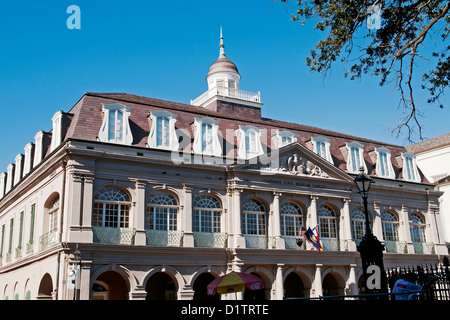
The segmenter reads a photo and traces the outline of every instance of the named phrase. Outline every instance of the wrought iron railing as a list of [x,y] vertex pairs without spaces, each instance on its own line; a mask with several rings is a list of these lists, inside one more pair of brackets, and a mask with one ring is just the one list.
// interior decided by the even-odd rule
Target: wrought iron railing
[[150,246],[182,246],[183,242],[183,231],[174,231],[156,230],[152,230],[146,229],[146,244]]
[[194,246],[197,247],[206,247],[219,248],[223,248],[227,247],[228,234],[224,233],[195,232],[193,233],[194,239]]
[[267,249],[268,247],[268,237],[265,235],[247,235],[243,236],[245,237],[246,248],[252,248]]
[[414,252],[414,253],[419,254],[435,254],[435,248],[434,243],[422,242],[413,242]]
[[39,249],[42,250],[43,250],[59,243],[59,239],[58,234],[59,234],[58,230],[53,230],[51,231],[46,233],[42,235],[39,239]]
[[337,239],[329,238],[331,239],[320,239],[321,243],[322,243],[322,247],[324,251],[340,251],[340,241]]
[[388,253],[408,253],[407,243],[406,242],[392,241],[384,241],[385,247],[385,252]]
[[300,247],[297,243],[298,238],[296,237],[291,237],[285,236],[287,237],[283,237],[285,243],[285,247],[286,249],[295,250],[306,250],[306,242],[308,241],[304,240],[302,241]]
[[94,243],[107,244],[113,244],[120,245],[118,244],[132,245],[134,244],[135,236],[135,229],[131,228],[124,228],[102,227],[93,227],[93,237]]

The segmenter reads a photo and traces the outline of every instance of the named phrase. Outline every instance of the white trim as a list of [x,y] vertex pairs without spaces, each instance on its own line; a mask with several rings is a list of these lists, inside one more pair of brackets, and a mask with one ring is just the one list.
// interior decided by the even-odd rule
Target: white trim
[[[176,115],[171,113],[167,111],[150,111],[150,118],[152,122],[149,136],[148,140],[148,144],[150,148],[162,149],[167,150],[178,151],[179,145],[178,138],[176,132],[175,126],[176,120]],[[167,118],[169,121],[168,141],[169,145],[167,146],[157,146],[157,119],[161,117]]]
[[62,141],[62,120],[63,112],[61,111],[57,111],[52,118],[52,132],[51,147],[51,151],[55,150],[61,143]]
[[[315,136],[317,137],[311,137],[311,141],[313,146],[313,151],[320,156],[329,162],[333,164],[333,162],[330,150],[330,140],[327,138],[319,136]],[[325,149],[325,157],[322,157],[319,153],[318,146],[316,145],[320,142],[320,143],[324,143]]]
[[36,134],[34,138],[35,140],[35,147],[33,163],[33,167],[37,166],[43,159],[43,146],[44,132],[41,130]]
[[[406,181],[421,182],[421,178],[418,171],[415,154],[414,154],[410,152],[404,152],[406,153],[401,153],[401,155],[403,162],[402,167],[403,179]],[[412,173],[413,177],[411,178],[408,177],[407,159],[411,159],[412,168]]]
[[[276,130],[275,136],[277,139],[278,143],[278,148],[280,148],[286,145],[297,142],[297,135],[294,133],[290,131],[285,130],[283,131]],[[282,139],[285,137],[289,138],[291,139],[291,143],[289,143],[283,144]]]
[[[104,114],[103,118],[103,122],[100,130],[98,136],[99,140],[103,142],[117,143],[120,144],[132,145],[133,139],[131,129],[129,123],[130,109],[122,104],[118,103],[104,104],[102,102],[102,110]],[[122,121],[122,127],[119,129],[121,134],[121,139],[116,138],[112,139],[109,138],[109,130],[110,126],[109,119],[110,111],[116,111],[121,112],[123,116]],[[116,129],[116,134],[118,131]]]
[[[364,172],[368,173],[367,172],[367,167],[364,158],[363,153],[364,155],[364,146],[361,144],[357,142],[353,142],[349,143],[347,141],[346,145],[348,153],[347,158],[347,168],[348,172],[353,173],[359,173],[359,170],[361,166],[364,168]],[[358,163],[354,165],[353,160],[352,153],[351,149],[354,148],[358,149],[358,153],[359,163]]]
[[[377,176],[381,177],[392,178],[390,179],[395,179],[395,174],[392,163],[391,158],[391,151],[388,149],[384,147],[377,147],[379,148],[375,148],[376,156],[377,156],[376,167],[375,166]],[[381,154],[385,154],[386,156],[386,166],[385,170],[388,171],[383,175],[382,169],[381,158]]]
[[[218,132],[218,122],[210,118],[207,117],[203,118],[194,118],[195,136],[193,146],[193,152],[199,154],[211,155],[216,156],[222,156],[222,147],[219,139]],[[212,129],[211,146],[211,152],[206,152],[208,151],[202,152],[202,124],[206,124],[211,125]]]
[[[237,157],[240,159],[249,159],[264,153],[262,146],[261,139],[261,130],[255,126],[249,125],[241,126],[235,131],[238,137],[238,144]],[[255,135],[254,147],[254,151],[247,150],[246,145],[246,141],[245,137],[248,132],[253,132]]]

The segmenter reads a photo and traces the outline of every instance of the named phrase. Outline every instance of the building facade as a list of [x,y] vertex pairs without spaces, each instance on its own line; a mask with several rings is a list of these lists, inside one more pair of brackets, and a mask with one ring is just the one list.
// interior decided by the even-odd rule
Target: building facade
[[440,202],[440,211],[443,218],[447,245],[450,241],[450,167],[450,132],[406,147],[407,150],[415,154],[417,165],[429,181],[435,184],[435,189],[443,192],[443,193],[439,200]]
[[[188,105],[127,94],[87,93],[67,112],[59,111],[53,116],[51,132],[38,131],[33,143],[29,143],[0,176],[0,299],[244,299],[275,299],[358,293],[362,287],[362,273],[359,253],[355,250],[364,233],[365,223],[361,197],[352,182],[361,167],[374,179],[368,201],[374,235],[385,244],[384,264],[388,267],[439,262],[447,254],[438,200],[441,195],[417,168],[415,155],[402,147],[308,126],[261,117],[261,94],[239,89],[240,75],[235,64],[226,57],[221,35],[219,59],[211,65],[207,76],[208,90]],[[264,290],[229,296],[206,296],[206,285],[215,278],[232,270],[255,274],[264,280]],[[318,227],[324,251],[319,252],[307,243],[297,244],[301,226]]]

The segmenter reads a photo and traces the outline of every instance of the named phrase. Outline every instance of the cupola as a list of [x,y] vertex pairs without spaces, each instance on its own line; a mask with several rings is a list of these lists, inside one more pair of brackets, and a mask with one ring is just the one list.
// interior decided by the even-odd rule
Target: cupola
[[255,118],[261,118],[261,105],[260,92],[257,93],[241,90],[239,84],[241,78],[238,69],[234,63],[226,57],[222,31],[220,27],[220,33],[219,56],[217,60],[210,65],[206,79],[208,86],[208,91],[207,91],[194,100],[191,100],[191,105],[202,107],[220,112],[231,112],[245,116]]

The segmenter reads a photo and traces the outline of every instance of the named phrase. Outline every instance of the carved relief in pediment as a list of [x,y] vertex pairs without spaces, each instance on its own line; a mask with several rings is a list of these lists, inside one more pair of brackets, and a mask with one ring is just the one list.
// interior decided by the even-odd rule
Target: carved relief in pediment
[[267,171],[276,172],[286,172],[295,175],[312,176],[316,176],[320,177],[329,178],[329,175],[320,167],[312,163],[312,162],[296,153],[293,154],[282,156],[278,159],[280,161],[271,161],[264,165],[260,165],[258,169]]

